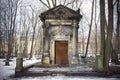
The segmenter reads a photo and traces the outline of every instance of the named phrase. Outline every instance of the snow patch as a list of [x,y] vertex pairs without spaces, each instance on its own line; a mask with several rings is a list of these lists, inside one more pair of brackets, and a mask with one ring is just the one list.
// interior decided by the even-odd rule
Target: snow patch
[[23,63],[23,66],[27,66],[31,65],[35,63],[38,63],[39,62],[40,64],[41,60],[41,59],[38,60],[34,58],[33,58],[29,60],[25,60]]
[[109,66],[113,66],[120,67],[120,65],[116,65],[115,63],[109,63]]

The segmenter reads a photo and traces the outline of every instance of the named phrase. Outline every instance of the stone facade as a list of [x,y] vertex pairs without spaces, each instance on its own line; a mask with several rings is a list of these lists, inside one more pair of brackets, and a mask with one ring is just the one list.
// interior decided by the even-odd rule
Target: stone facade
[[[60,6],[57,6],[45,12],[41,13],[40,17],[43,23],[43,51],[43,55],[42,60],[44,64],[56,64],[55,59],[56,59],[55,56],[56,53],[55,48],[56,50],[55,42],[58,41],[67,41],[68,45],[67,44],[68,63],[69,65],[76,64],[78,64],[78,60],[77,55],[78,57],[78,51],[77,53],[78,49],[77,45],[78,43],[78,31],[79,25],[78,27],[79,22],[82,17],[79,13],[79,9],[78,11],[75,11],[62,5],[58,5]],[[61,51],[62,53],[62,50]]]

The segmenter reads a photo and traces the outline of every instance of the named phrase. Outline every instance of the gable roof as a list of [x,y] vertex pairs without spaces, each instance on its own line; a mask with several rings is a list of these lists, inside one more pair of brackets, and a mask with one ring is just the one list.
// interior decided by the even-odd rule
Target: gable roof
[[45,19],[75,19],[79,20],[83,17],[82,16],[79,12],[79,10],[77,11],[75,11],[67,7],[62,5],[59,5],[46,11],[42,13],[41,13],[40,17],[43,22]]

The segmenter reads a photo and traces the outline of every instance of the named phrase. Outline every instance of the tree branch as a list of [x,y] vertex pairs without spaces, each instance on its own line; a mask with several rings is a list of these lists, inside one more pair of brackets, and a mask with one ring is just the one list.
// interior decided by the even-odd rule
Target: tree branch
[[55,7],[56,6],[54,0],[52,0],[53,7]]
[[67,6],[75,2],[75,0],[72,0],[72,1],[66,4],[65,6]]
[[63,6],[64,4],[65,6],[66,0],[64,0]]
[[47,2],[50,8],[51,8],[51,6],[49,0],[47,0]]
[[117,4],[118,0],[116,0],[113,4],[113,6]]
[[57,4],[57,0],[55,0],[55,7]]
[[39,1],[48,8],[50,8],[48,5],[41,0]]

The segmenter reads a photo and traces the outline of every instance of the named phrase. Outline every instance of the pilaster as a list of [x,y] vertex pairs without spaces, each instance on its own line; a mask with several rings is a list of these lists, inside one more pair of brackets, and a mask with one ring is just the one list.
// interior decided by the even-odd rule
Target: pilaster
[[43,38],[43,55],[42,60],[43,64],[50,64],[50,53],[49,50],[50,44],[49,40],[50,42],[49,37],[49,33],[48,35],[49,28],[49,24],[45,22],[44,25],[45,23],[43,30],[44,35],[43,33],[44,37]]
[[73,51],[72,60],[73,58],[72,64],[78,64],[78,45],[77,47],[78,41],[78,25],[76,21],[77,20],[73,20],[73,26],[72,24],[73,28],[73,32],[72,45],[73,49],[72,53]]

